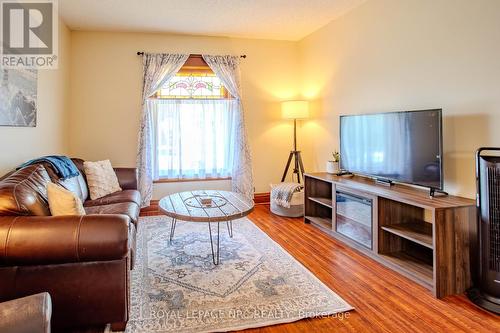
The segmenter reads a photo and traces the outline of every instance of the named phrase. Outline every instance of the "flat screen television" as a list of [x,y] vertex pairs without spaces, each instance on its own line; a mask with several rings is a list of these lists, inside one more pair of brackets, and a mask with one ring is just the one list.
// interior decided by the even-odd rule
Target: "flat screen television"
[[345,115],[340,117],[340,163],[341,169],[357,174],[372,177],[379,180],[389,182],[393,181],[423,186],[433,189],[443,190],[442,135],[442,109],[436,109],[430,110],[396,112],[360,115]]

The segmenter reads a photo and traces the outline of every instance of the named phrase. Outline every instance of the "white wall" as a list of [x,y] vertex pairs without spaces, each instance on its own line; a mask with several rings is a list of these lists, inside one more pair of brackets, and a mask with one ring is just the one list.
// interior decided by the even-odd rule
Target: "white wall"
[[185,191],[202,190],[231,190],[231,185],[230,181],[226,180],[209,180],[207,181],[187,181],[167,183],[155,184],[153,191],[153,198],[159,199],[165,196],[173,193]]
[[347,114],[437,108],[442,108],[444,119],[444,144],[445,188],[452,193],[473,198],[475,193],[474,172],[474,151],[481,146],[500,146],[500,0],[368,0],[364,4],[307,37],[299,43],[303,77],[303,94],[313,100],[317,129],[313,142],[314,155],[312,164],[314,169],[322,170],[330,152],[338,147],[338,115]]
[[53,154],[66,154],[68,150],[68,132],[67,113],[69,101],[69,80],[70,52],[71,44],[70,37],[71,33],[63,22],[59,20],[59,68],[55,70],[38,70],[37,97],[37,127],[0,127],[0,140],[2,148],[0,155],[0,175],[4,174],[23,162],[36,157]]

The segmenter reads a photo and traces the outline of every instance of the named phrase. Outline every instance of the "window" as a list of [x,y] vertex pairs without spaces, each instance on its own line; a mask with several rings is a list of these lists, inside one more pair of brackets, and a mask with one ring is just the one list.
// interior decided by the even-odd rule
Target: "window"
[[233,99],[224,87],[221,81],[207,66],[201,67],[184,66],[180,72],[163,85],[148,101],[150,107],[153,112],[155,149],[155,179],[191,179],[224,178],[230,178],[233,158],[230,147],[232,132],[232,117],[237,101]]
[[181,72],[175,76],[166,84],[160,89],[156,95],[157,98],[168,99],[227,99],[229,95],[219,78],[214,73],[194,72]]

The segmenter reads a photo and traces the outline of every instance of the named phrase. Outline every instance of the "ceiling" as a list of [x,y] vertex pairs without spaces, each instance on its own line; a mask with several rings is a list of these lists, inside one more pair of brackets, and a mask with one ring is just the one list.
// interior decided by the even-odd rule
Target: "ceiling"
[[299,40],[360,4],[366,0],[60,0],[59,5],[59,11],[65,23],[73,30],[155,32],[196,35],[288,40]]

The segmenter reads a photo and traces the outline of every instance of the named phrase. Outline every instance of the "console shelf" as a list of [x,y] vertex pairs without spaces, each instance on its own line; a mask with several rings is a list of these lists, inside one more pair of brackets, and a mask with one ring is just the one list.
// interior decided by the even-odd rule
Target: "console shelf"
[[461,293],[471,286],[471,268],[476,249],[472,247],[478,235],[475,220],[476,209],[474,200],[453,196],[429,197],[428,191],[398,184],[389,187],[377,184],[373,180],[363,177],[341,177],[324,173],[311,173],[305,175],[305,222],[314,224],[332,236],[429,289],[438,298],[453,294]]
[[414,222],[412,223],[407,223],[397,224],[389,226],[381,226],[381,229],[414,242],[424,246],[433,250],[432,226],[430,223],[424,222]]
[[331,219],[324,218],[318,217],[309,216],[305,216],[305,218],[314,224],[315,224],[326,229],[331,230],[332,226],[332,222]]
[[331,198],[313,197],[309,197],[308,199],[320,204],[321,204],[327,207],[332,208],[332,200]]
[[405,275],[411,275],[410,279],[415,279],[429,289],[431,289],[433,285],[433,265],[425,261],[410,255],[404,252],[395,252],[388,255],[379,255],[388,262],[391,267],[393,264],[395,269],[400,271]]

